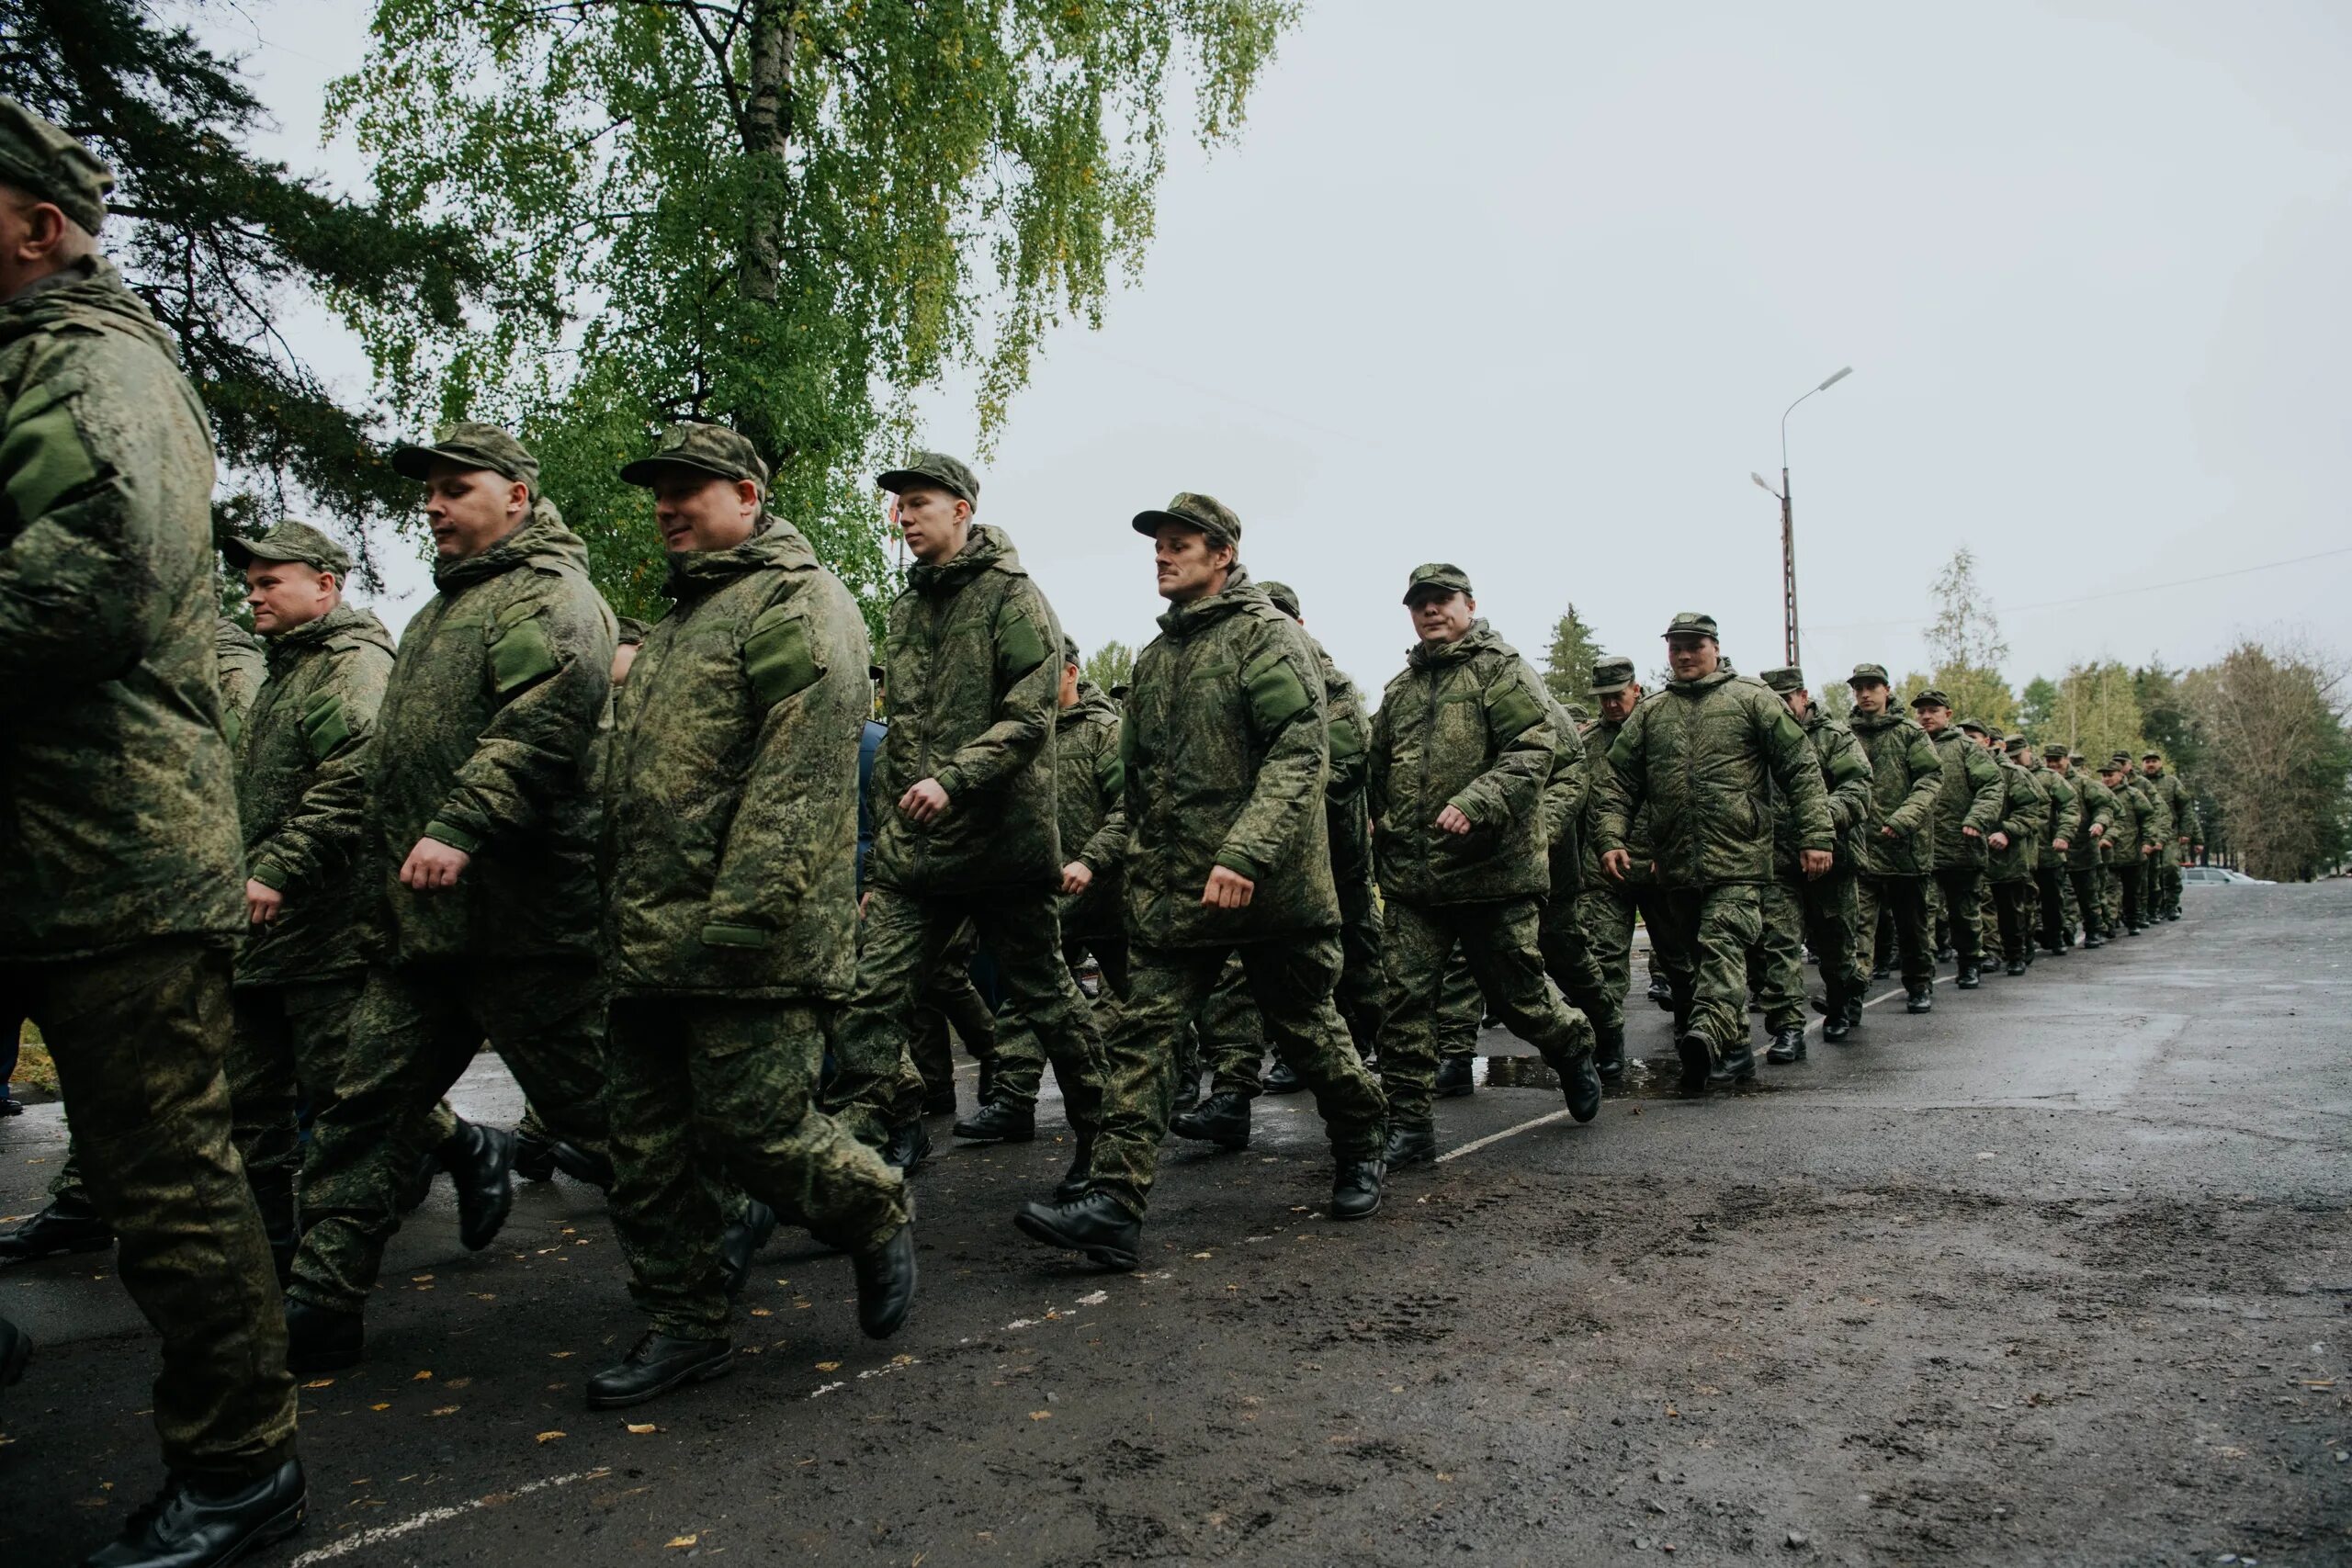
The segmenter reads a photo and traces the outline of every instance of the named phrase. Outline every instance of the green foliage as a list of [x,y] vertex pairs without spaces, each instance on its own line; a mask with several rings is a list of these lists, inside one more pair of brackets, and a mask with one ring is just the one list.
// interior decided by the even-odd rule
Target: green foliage
[[1080,671],[1084,678],[1107,693],[1116,687],[1124,687],[1131,682],[1136,655],[1134,649],[1114,638],[1102,644],[1083,659]]
[[491,276],[469,233],[416,214],[397,216],[344,198],[243,147],[265,114],[233,62],[209,52],[155,0],[0,0],[0,88],[82,138],[113,167],[118,181],[102,238],[110,256],[178,342],[186,368],[207,409],[232,488],[215,513],[216,535],[254,532],[300,504],[339,525],[369,570],[368,528],[413,506],[413,489],[390,473],[368,414],[334,397],[280,329],[285,304],[298,291],[415,337],[455,331]]
[[1591,665],[1601,651],[1597,636],[1570,603],[1555,624],[1544,671],[1544,682],[1554,696],[1565,705],[1579,708],[1589,716],[1594,711],[1590,684]]
[[2097,767],[2120,750],[2136,755],[2144,749],[2143,717],[2131,674],[2120,662],[2109,661],[2071,666],[2060,681],[2040,739],[2065,741],[2073,750],[2080,751],[2091,766]]
[[1842,681],[1830,681],[1813,694],[1816,705],[1828,717],[1843,721],[1850,717],[1854,705],[1851,687]]
[[2171,690],[2211,743],[2204,756],[2204,782],[2219,808],[2220,835],[2209,825],[2208,849],[2228,847],[2253,874],[2278,879],[2309,879],[2340,863],[2352,851],[2352,809],[2347,809],[2347,790],[2352,788],[2352,739],[2345,726],[2346,671],[2316,656],[2248,642],[2236,646],[2218,663],[2174,680]]
[[2028,683],[2020,696],[2018,710],[2018,723],[2021,730],[2038,743],[2052,739],[2048,730],[2060,696],[2058,687],[2046,677],[2037,676]]
[[870,476],[907,445],[907,394],[960,366],[978,370],[984,442],[999,428],[1047,328],[1065,319],[1097,324],[1112,281],[1136,273],[1151,234],[1172,67],[1190,65],[1199,138],[1215,143],[1237,133],[1248,96],[1297,8],[1286,0],[377,0],[371,57],[331,92],[331,117],[355,132],[390,209],[418,220],[446,212],[497,244],[503,307],[447,333],[389,312],[368,321],[368,343],[388,395],[419,425],[462,412],[516,424],[541,450],[549,494],[593,545],[599,583],[623,613],[639,612],[661,574],[642,499],[607,477],[668,421],[687,417],[733,423],[776,467],[776,503],[874,609],[890,579]]
[[2009,652],[1988,594],[1976,577],[1975,558],[1968,547],[1962,544],[1938,574],[1932,591],[1938,612],[1926,635],[1928,649],[1939,669],[1996,672]]

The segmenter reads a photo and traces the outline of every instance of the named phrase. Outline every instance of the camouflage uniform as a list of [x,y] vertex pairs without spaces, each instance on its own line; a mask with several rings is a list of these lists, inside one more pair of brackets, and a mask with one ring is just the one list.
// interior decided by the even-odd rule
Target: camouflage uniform
[[2132,770],[2128,757],[2123,760],[2127,781],[2140,807],[2142,818],[2142,839],[2136,875],[2141,926],[2153,925],[2158,919],[2164,853],[2174,839],[2173,818],[2164,797],[2145,775]]
[[2122,775],[2108,784],[2113,803],[2112,825],[2106,838],[2105,917],[2110,934],[2134,934],[2146,923],[2141,900],[2143,846],[2149,839],[2150,810],[2142,791],[2134,788],[2128,762],[2120,757],[2107,764],[2109,771],[2120,770]]
[[2049,802],[2028,769],[2006,750],[1994,752],[2004,784],[2003,806],[1995,829],[2007,837],[2006,846],[1989,847],[1987,875],[1994,891],[2001,956],[2013,967],[2025,964],[2032,949],[2031,912],[2026,897],[2032,885],[2041,840],[2047,828]]
[[[231,1109],[221,1063],[230,1031],[230,953],[245,927],[232,767],[215,655],[217,607],[209,504],[215,468],[203,414],[163,330],[105,260],[84,259],[0,300],[0,816],[10,824],[10,852],[0,863],[0,1015],[38,1024],[54,1058],[96,1211],[121,1238],[117,1265],[124,1286],[163,1341],[153,1416],[173,1473],[239,1487],[274,1472],[294,1453],[295,1400],[267,1243],[230,1136]],[[90,230],[103,220],[104,170],[63,133],[9,101],[0,102],[0,178],[75,211]],[[45,169],[74,189],[28,184]]]
[[2076,786],[2082,805],[2081,822],[2066,854],[2067,871],[2086,946],[2100,946],[2112,931],[2108,913],[2105,863],[2110,837],[2116,829],[2117,806],[2115,795],[2078,754],[2069,753],[2070,781]]
[[2066,752],[2063,745],[2047,746],[2033,770],[2049,800],[2051,810],[2035,874],[2040,912],[2040,938],[2043,947],[2055,954],[2074,945],[2073,916],[2065,864],[2068,851],[2056,848],[2059,840],[2070,846],[2081,829],[2084,804],[2079,791],[2063,773],[2048,765],[2051,761],[2063,761]]
[[[869,706],[867,637],[856,604],[792,525],[770,514],[747,542],[723,551],[673,553],[665,589],[675,608],[651,629],[618,701],[604,788],[605,954],[612,995],[608,1067],[615,1172],[610,1211],[630,1266],[632,1295],[657,1332],[675,1338],[724,1338],[729,1313],[719,1242],[729,1217],[706,1161],[826,1243],[854,1254],[876,1247],[908,1222],[902,1179],[814,1104],[829,1010],[847,995],[855,967],[856,740]],[[671,464],[765,483],[766,471],[742,437],[710,425],[685,425],[623,479],[647,483]]]
[[[1875,944],[1883,909],[1892,913],[1895,953],[1878,952],[1876,967],[1896,960],[1906,992],[1916,997],[1931,993],[1936,971],[1924,891],[1933,855],[1932,822],[1945,773],[1941,755],[1912,716],[1892,706],[1879,715],[1854,713],[1847,722],[1871,762],[1871,801],[1869,815],[1855,832],[1859,929],[1867,942]],[[1849,682],[1871,681],[1892,686],[1883,666],[1858,664]]]
[[[1675,940],[1694,955],[1687,1037],[1703,1041],[1711,1060],[1747,1044],[1746,957],[1760,938],[1760,890],[1773,880],[1773,786],[1788,798],[1797,850],[1832,851],[1835,840],[1819,767],[1802,730],[1777,696],[1758,681],[1720,669],[1695,681],[1672,681],[1637,705],[1610,749],[1596,832],[1601,852],[1625,849],[1636,813],[1647,805],[1664,909]],[[1670,635],[1715,635],[1712,618],[1678,615]]]
[[[1835,837],[1832,871],[1808,880],[1798,866],[1795,822],[1789,797],[1775,793],[1774,879],[1762,889],[1759,902],[1764,938],[1750,964],[1764,1006],[1764,1026],[1775,1033],[1805,1026],[1804,954],[1808,945],[1819,961],[1828,1017],[1847,1017],[1848,997],[1859,998],[1868,976],[1854,970],[1858,920],[1852,839],[1871,813],[1872,775],[1869,757],[1848,726],[1814,707],[1798,721],[1818,768]],[[1789,667],[1766,671],[1760,679],[1778,694],[1804,688],[1802,670]]]
[[[1645,812],[1635,818],[1627,845],[1632,865],[1623,884],[1608,877],[1600,870],[1597,823],[1600,802],[1600,782],[1609,750],[1623,726],[1602,718],[1583,728],[1587,785],[1578,834],[1581,861],[1577,910],[1601,987],[1598,1009],[1588,1013],[1605,1057],[1612,1044],[1622,1050],[1625,998],[1630,989],[1633,935],[1637,919],[1650,934],[1652,973],[1663,972],[1679,995],[1689,995],[1689,967],[1684,955],[1661,937],[1666,925],[1657,896]],[[1612,655],[1595,660],[1591,677],[1596,694],[1623,691],[1635,680],[1632,660]]]
[[2165,807],[2170,829],[2165,840],[2160,863],[2154,867],[2157,890],[2154,912],[2162,918],[2176,919],[2179,915],[2183,885],[2181,870],[2185,850],[2199,838],[2196,807],[2179,776],[2163,770],[2160,761],[2158,773],[2152,774],[2143,772],[2140,776]]
[[[1091,1152],[1091,1188],[1135,1218],[1144,1213],[1170,1112],[1177,1041],[1237,953],[1275,1051],[1314,1094],[1336,1157],[1343,1166],[1379,1159],[1385,1134],[1382,1093],[1353,1047],[1332,998],[1342,966],[1339,898],[1332,880],[1325,788],[1328,756],[1326,685],[1312,643],[1235,562],[1221,592],[1170,608],[1158,618],[1160,633],[1138,656],[1121,738],[1125,767],[1125,895],[1132,958],[1129,996],[1106,1036],[1102,1124]],[[1135,520],[1144,533],[1169,520],[1214,530],[1238,545],[1239,521],[1210,498],[1187,494]],[[1202,896],[1216,865],[1253,881],[1255,897],[1238,910],[1205,906]]]
[[[1417,1127],[1429,1122],[1438,1054],[1434,1032],[1452,955],[1458,943],[1489,1006],[1565,1077],[1593,1045],[1590,1023],[1565,1002],[1544,972],[1540,932],[1549,879],[1545,792],[1570,752],[1555,728],[1555,707],[1532,668],[1481,618],[1456,642],[1415,644],[1406,670],[1389,682],[1374,720],[1368,791],[1383,911],[1388,1010],[1379,1051],[1383,1086],[1395,1123]],[[1469,592],[1459,569],[1434,563],[1414,570],[1405,603],[1423,592]],[[1449,805],[1469,818],[1468,834],[1449,833],[1435,824]]]
[[[1979,914],[1986,846],[1983,835],[1992,831],[2000,814],[2005,785],[1999,763],[1955,724],[1930,738],[1944,765],[1933,820],[1932,869],[1963,980],[1971,981],[1981,962]],[[1928,704],[1950,707],[1945,694],[1930,689],[1913,697],[1913,708]],[[1977,829],[1976,837],[1962,832],[1964,827]]]
[[[368,775],[368,869],[380,889],[381,953],[350,1017],[352,1076],[316,1104],[301,1205],[306,1227],[288,1294],[316,1309],[357,1314],[395,1227],[401,1124],[448,1090],[488,1038],[553,1134],[600,1160],[606,1156],[602,995],[596,970],[596,802],[588,772],[608,701],[616,633],[614,616],[588,581],[585,546],[542,496],[514,532],[479,555],[435,565],[436,593],[409,622],[379,710]],[[396,469],[421,478],[436,457],[537,487],[537,462],[503,430],[463,423],[443,429],[434,446],[396,449]],[[420,839],[428,837],[474,856],[455,887],[414,891],[397,874]]]
[[214,644],[218,677],[224,702],[224,731],[232,749],[239,744],[243,726],[268,675],[266,656],[261,640],[234,620],[222,615],[216,621]]

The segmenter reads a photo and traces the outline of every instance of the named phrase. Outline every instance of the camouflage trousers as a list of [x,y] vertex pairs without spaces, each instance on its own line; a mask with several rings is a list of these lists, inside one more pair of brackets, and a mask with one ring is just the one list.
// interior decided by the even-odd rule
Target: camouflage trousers
[[2064,864],[2055,852],[2045,849],[2042,861],[2035,874],[2039,915],[2036,935],[2043,945],[2053,950],[2071,945],[2074,937],[2071,889]]
[[1342,966],[1340,937],[1333,930],[1229,948],[1135,950],[1129,992],[1103,1043],[1105,1065],[1101,1126],[1091,1148],[1092,1186],[1137,1218],[1144,1214],[1170,1119],[1181,1036],[1213,990],[1229,955],[1238,955],[1275,1052],[1313,1094],[1337,1160],[1377,1159],[1385,1143],[1385,1106],[1379,1086],[1361,1060],[1331,998]]
[[971,966],[978,946],[977,933],[968,921],[952,942],[918,1001],[909,1051],[926,1093],[953,1089],[954,1066],[950,1032],[974,1060],[988,1061],[995,1055],[997,1033],[993,1012],[972,977]]
[[2159,886],[2158,912],[2167,915],[2179,912],[2184,886],[2179,850],[2175,846],[2167,851],[2158,873]]
[[1658,908],[1667,935],[1679,952],[1690,955],[1691,964],[1688,1003],[1690,1030],[1706,1040],[1714,1057],[1748,1039],[1747,955],[1762,939],[1762,888],[1753,884],[1726,884],[1697,888],[1665,888],[1658,891]]
[[2030,874],[2005,878],[1990,885],[1995,912],[1998,958],[2009,963],[2024,964],[2031,954],[2034,917],[2033,883]]
[[0,1012],[28,1018],[41,1030],[73,1113],[91,1202],[120,1239],[116,1266],[123,1285],[161,1340],[163,1369],[153,1389],[153,1417],[166,1466],[175,1473],[237,1487],[272,1472],[294,1453],[297,1395],[285,1366],[288,1341],[269,1250],[245,1174],[230,1141],[231,1106],[222,1062],[232,1026],[229,949],[191,939],[159,939],[85,960],[0,964]]
[[1062,957],[1054,894],[1042,886],[1004,887],[966,894],[914,894],[879,884],[871,887],[860,928],[858,964],[852,996],[835,1028],[835,1076],[825,1090],[824,1107],[863,1142],[878,1147],[895,1128],[920,1119],[923,1082],[910,1052],[921,992],[967,921],[977,929],[979,943],[994,961],[1008,1003],[1033,1029],[1055,1071],[1072,1128],[1083,1141],[1099,1115],[1102,1078],[1101,1048],[1089,1007]]
[[[1866,874],[1854,878],[1858,929],[1873,951],[1874,963],[1860,966],[1866,983],[1871,969],[1894,962],[1907,990],[1932,987],[1936,973],[1933,937],[1926,899],[1928,879],[1918,876],[1876,876]],[[1883,911],[1892,916],[1893,953],[1878,947]]]
[[1982,963],[1982,915],[1984,879],[1982,868],[1972,863],[1939,868],[1933,877],[1942,898],[1951,943],[1962,966],[1970,968]]
[[1564,1073],[1594,1046],[1593,1030],[1584,1014],[1566,1003],[1545,973],[1540,947],[1541,902],[1530,897],[1428,906],[1393,898],[1386,907],[1385,928],[1387,1014],[1379,1046],[1379,1066],[1391,1119],[1400,1124],[1422,1124],[1430,1119],[1435,1073],[1439,1060],[1438,1025],[1444,1010],[1446,985],[1457,945],[1485,1001],[1517,1036],[1536,1047],[1548,1065]]
[[1749,987],[1762,1003],[1766,1029],[1775,1032],[1806,1024],[1805,949],[1809,946],[1819,962],[1827,1006],[1842,1009],[1849,995],[1859,995],[1867,990],[1868,970],[1857,972],[1855,932],[1860,920],[1854,874],[1834,873],[1801,883],[1778,880],[1759,889],[1760,940],[1749,957]]
[[[1603,1023],[1622,1023],[1622,992],[1618,998],[1613,1018],[1597,956],[1581,918],[1579,894],[1566,893],[1544,899],[1538,925],[1539,950],[1545,971],[1568,1001],[1596,1027]],[[1565,880],[1555,865],[1555,886]]]
[[2104,936],[2106,932],[2104,897],[2101,869],[2096,862],[2083,863],[2069,863],[2066,872],[2072,914],[2084,936]]
[[[996,1044],[990,1074],[990,1100],[1034,1108],[1039,1094],[1048,1058],[1036,1031],[1010,1000],[1001,1006],[994,1023]],[[1127,944],[1124,937],[1074,938],[1065,935],[1062,941],[1062,962],[1074,976],[1090,953],[1101,972],[1104,995],[1091,1005],[1098,1036],[1107,1024],[1109,1015],[1126,994],[1129,982]]]
[[1658,889],[1650,883],[1622,885],[1608,884],[1580,892],[1576,904],[1600,983],[1604,1011],[1593,1020],[1623,1023],[1623,1004],[1630,991],[1633,936],[1637,914],[1650,935],[1648,972],[1651,978],[1664,977],[1679,995],[1689,987],[1689,965],[1684,953],[1660,936],[1666,921],[1658,912]]
[[595,1156],[609,1153],[604,1092],[604,1010],[597,974],[585,964],[570,960],[437,960],[372,970],[350,1018],[350,1048],[335,1081],[310,1084],[314,1119],[301,1195],[302,1238],[288,1294],[328,1311],[359,1313],[380,1269],[383,1248],[398,1226],[397,1190],[413,1167],[407,1128],[457,1081],[488,1039],[551,1132]]
[[828,1245],[851,1253],[868,1250],[894,1234],[910,1217],[901,1176],[813,1104],[828,1025],[824,1009],[805,1001],[695,997],[628,997],[612,1002],[606,1079],[615,1175],[609,1211],[629,1268],[631,1295],[656,1331],[680,1338],[724,1338],[730,1315],[720,1245],[737,1187]]
[[[1341,968],[1333,998],[1360,1058],[1368,1063],[1374,1059],[1384,1014],[1384,924],[1367,867],[1355,876],[1340,878]],[[1239,964],[1229,963],[1204,1008],[1199,1023],[1200,1055],[1212,1072],[1212,1093],[1233,1093],[1253,1099],[1261,1091],[1261,1072],[1268,1035]]]

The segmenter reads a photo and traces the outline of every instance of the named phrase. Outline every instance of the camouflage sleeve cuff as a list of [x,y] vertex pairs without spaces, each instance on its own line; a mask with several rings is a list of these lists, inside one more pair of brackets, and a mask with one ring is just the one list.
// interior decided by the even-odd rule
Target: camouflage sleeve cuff
[[741,948],[759,948],[766,946],[773,933],[763,929],[729,922],[709,922],[701,927],[700,941],[706,946]]
[[281,863],[274,860],[266,859],[254,863],[248,870],[248,878],[277,892],[284,892],[292,877]]
[[1249,857],[1237,851],[1227,849],[1220,851],[1214,863],[1253,882],[1260,881],[1264,874]]
[[466,853],[472,854],[478,851],[481,841],[478,836],[437,818],[427,822],[423,836],[431,838]]
[[931,776],[947,794],[952,801],[963,793],[964,786],[961,773],[952,766],[938,771]]

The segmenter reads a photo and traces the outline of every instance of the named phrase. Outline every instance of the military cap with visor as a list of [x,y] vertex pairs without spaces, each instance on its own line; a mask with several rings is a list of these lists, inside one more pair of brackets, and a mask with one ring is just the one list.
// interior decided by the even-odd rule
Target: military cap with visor
[[1962,717],[1958,720],[1957,727],[1962,730],[1989,737],[1992,733],[1983,723],[1973,717]]
[[1402,603],[1409,606],[1418,599],[1426,596],[1449,597],[1456,592],[1475,597],[1470,579],[1462,569],[1450,563],[1431,562],[1416,567],[1410,574]]
[[2162,755],[2159,751],[2152,750],[2143,753],[2142,761],[2162,761]]
[[95,235],[107,216],[107,201],[115,182],[108,167],[65,130],[27,108],[14,97],[0,96],[0,180],[40,200],[52,204],[82,229]]
[[2128,766],[2132,760],[2130,754],[2126,751],[2120,750],[2112,754],[2111,761],[2120,765]]
[[2003,742],[2005,750],[2012,753],[2022,753],[2028,750],[2030,745],[2030,738],[2020,735],[2013,735],[2007,738]]
[[296,562],[343,579],[352,568],[352,558],[347,550],[316,527],[294,519],[286,519],[258,538],[232,538],[221,545],[222,553],[233,568],[242,570],[255,561]]
[[1791,666],[1766,670],[1759,677],[1767,686],[1777,693],[1785,694],[1804,689],[1804,681],[1801,667]]
[[618,472],[623,482],[648,487],[654,485],[667,469],[684,468],[728,480],[750,480],[765,491],[770,471],[747,436],[723,426],[703,423],[683,423],[671,426],[653,453],[625,465]]
[[1136,532],[1154,537],[1160,527],[1172,524],[1196,529],[1206,535],[1212,546],[1228,547],[1238,550],[1242,530],[1238,514],[1213,497],[1198,492],[1179,492],[1164,508],[1139,512],[1131,522]]
[[1850,686],[1858,686],[1874,682],[1878,684],[1891,686],[1891,680],[1885,668],[1880,664],[1865,662],[1855,665],[1846,682]]
[[1915,709],[1923,706],[1938,706],[1949,709],[1951,705],[1951,699],[1948,694],[1939,689],[1931,687],[1923,690],[1911,698],[1909,705]]
[[2044,746],[2042,750],[2042,755],[2045,761],[2052,761],[2066,760],[2069,756],[2068,747],[2062,743],[2051,743]]
[[1595,660],[1591,667],[1589,688],[1596,696],[1622,692],[1635,683],[1634,662],[1629,658],[1622,656],[1609,656]]
[[1303,618],[1300,602],[1295,590],[1283,582],[1270,581],[1260,585],[1277,608],[1295,620]]
[[396,446],[390,457],[390,467],[403,477],[422,482],[429,479],[433,462],[444,461],[464,470],[487,470],[526,486],[536,499],[539,463],[512,434],[498,426],[461,420],[438,427],[431,443]]
[[2068,761],[2074,763],[2086,763],[2086,758],[2082,752],[2070,750],[2066,754]]
[[1712,615],[1692,612],[1682,612],[1674,615],[1666,630],[1661,634],[1664,637],[1692,637],[1719,640],[1717,622]]
[[919,451],[912,454],[903,467],[883,472],[875,479],[878,488],[894,494],[903,494],[913,489],[936,489],[961,499],[977,510],[979,483],[970,468],[959,459],[944,454]]

